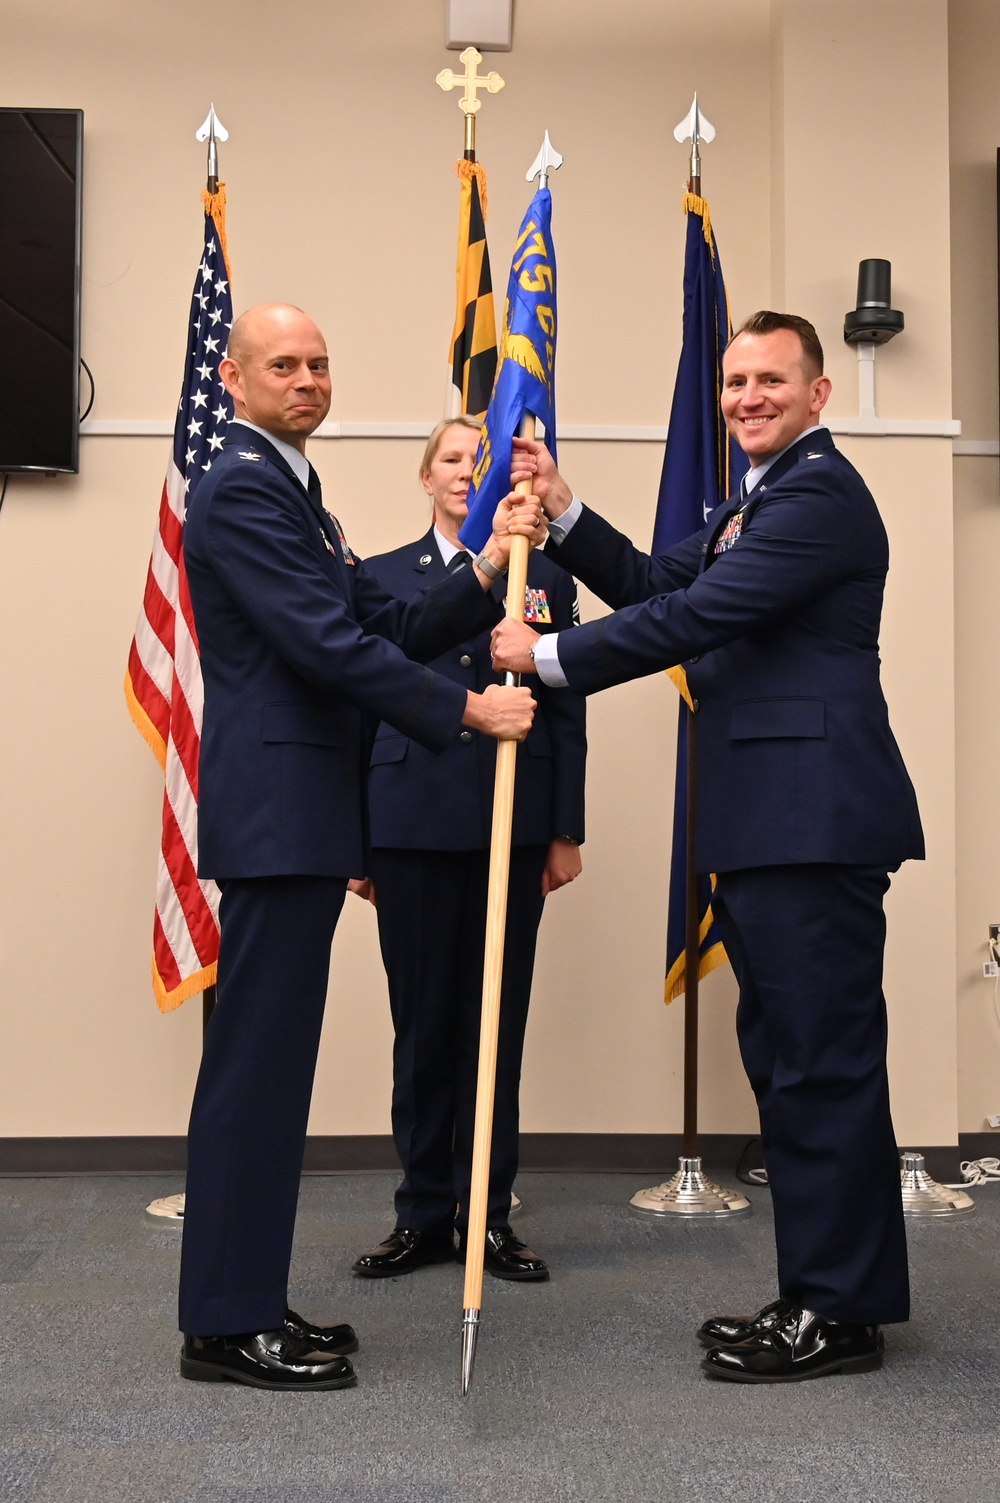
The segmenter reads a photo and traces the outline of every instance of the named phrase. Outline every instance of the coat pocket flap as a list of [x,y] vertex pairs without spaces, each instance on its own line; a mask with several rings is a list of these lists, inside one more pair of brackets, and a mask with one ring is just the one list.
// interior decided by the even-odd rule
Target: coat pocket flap
[[335,714],[314,706],[291,703],[264,704],[262,711],[262,739],[264,743],[296,743],[325,746],[343,746],[346,742],[346,731],[342,722]]
[[825,700],[809,698],[790,698],[749,701],[736,704],[731,711],[729,734],[731,740],[782,738],[825,738]]
[[406,758],[409,742],[407,737],[398,735],[390,737],[380,737],[373,744],[370,761],[371,766],[390,764],[400,762]]

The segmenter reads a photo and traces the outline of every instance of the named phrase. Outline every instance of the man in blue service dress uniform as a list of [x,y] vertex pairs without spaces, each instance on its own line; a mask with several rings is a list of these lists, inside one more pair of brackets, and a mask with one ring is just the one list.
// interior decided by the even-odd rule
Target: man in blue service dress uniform
[[364,717],[386,718],[426,746],[444,750],[466,727],[520,740],[529,728],[534,703],[527,690],[490,689],[474,695],[403,655],[426,661],[500,616],[488,588],[509,554],[508,526],[530,533],[531,504],[498,509],[497,531],[473,566],[410,606],[382,590],[350,551],[337,520],[323,510],[318,478],[305,457],[305,441],[330,410],[330,379],[326,347],[317,325],[297,308],[266,304],[235,321],[220,375],[234,398],[236,421],[190,507],[184,545],[206,692],[199,772],[199,873],[219,881],[221,934],[217,1003],[207,1030],[189,1131],[187,1194],[180,1285],[181,1371],[188,1379],[237,1381],[264,1388],[336,1388],[355,1382],[346,1353],[358,1348],[351,1326],[316,1326],[288,1309],[287,1279],[309,1105],[327,985],[331,941],[349,878],[363,871]]
[[696,861],[700,872],[718,874],[713,908],[741,989],[737,1025],[743,1060],[756,1096],[774,1212],[780,1298],[754,1316],[716,1317],[699,1330],[709,1375],[739,1381],[785,1381],[882,1365],[881,1323],[906,1321],[909,1297],[898,1157],[889,1111],[882,970],[885,928],[882,902],[891,870],[924,852],[916,798],[891,730],[879,679],[878,633],[888,557],[886,533],[869,491],[817,420],[830,392],[815,331],[804,319],[764,311],[745,322],[725,352],[722,406],[727,426],[751,460],[745,492],[716,509],[705,529],[660,557],[650,558],[573,498],[541,445],[521,443],[515,478],[537,477],[534,488],[550,517],[551,554],[611,604],[615,613],[570,632],[536,639],[527,625],[501,622],[493,636],[497,664],[586,694],[684,662],[698,720]]
[[[391,1121],[404,1175],[395,1195],[396,1227],[387,1239],[354,1263],[359,1277],[395,1276],[455,1258],[455,1228],[463,1257],[470,1197],[496,749],[493,742],[468,729],[436,756],[384,721],[374,740],[369,781],[372,879],[395,1034]],[[519,1082],[537,933],[546,895],[577,876],[584,833],[585,701],[580,695],[539,687],[536,719],[517,756],[484,1266],[494,1277],[520,1281],[547,1280],[548,1265],[514,1234],[509,1224],[512,1188],[518,1165]],[[471,560],[459,541],[480,436],[479,420],[465,416],[440,422],[430,436],[419,472],[422,485],[433,500],[433,525],[417,542],[365,561],[380,583],[397,597],[413,600]],[[576,614],[576,584],[566,572],[536,551],[529,559],[526,617],[541,631],[572,627]],[[467,688],[480,689],[495,679],[490,660],[489,632],[484,630],[432,661],[433,669]],[[499,606],[507,590],[502,579],[492,589]]]

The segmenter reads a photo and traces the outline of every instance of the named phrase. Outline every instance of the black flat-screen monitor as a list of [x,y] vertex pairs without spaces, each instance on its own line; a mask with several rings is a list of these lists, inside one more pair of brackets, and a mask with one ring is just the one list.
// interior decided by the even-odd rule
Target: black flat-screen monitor
[[0,108],[0,472],[78,472],[79,409],[80,245],[83,113],[79,110]]

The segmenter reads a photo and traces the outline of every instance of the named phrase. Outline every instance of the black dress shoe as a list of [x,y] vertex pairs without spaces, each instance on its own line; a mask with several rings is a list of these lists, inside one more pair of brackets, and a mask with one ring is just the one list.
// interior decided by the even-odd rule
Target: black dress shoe
[[345,1355],[359,1350],[359,1342],[354,1328],[346,1323],[324,1326],[315,1325],[289,1309],[286,1313],[284,1330],[306,1342],[313,1350],[334,1355]]
[[180,1361],[181,1375],[189,1380],[211,1382],[232,1381],[263,1389],[300,1391],[333,1389],[354,1386],[356,1378],[352,1364],[345,1356],[317,1351],[307,1342],[285,1329],[243,1335],[202,1337],[185,1334]]
[[353,1271],[360,1276],[372,1278],[397,1276],[410,1273],[422,1266],[454,1260],[455,1250],[452,1233],[431,1233],[405,1228],[396,1228],[391,1235],[371,1251],[359,1257],[353,1265]]
[[755,1315],[731,1316],[717,1316],[706,1320],[697,1332],[697,1338],[705,1347],[732,1346],[745,1340],[760,1330],[769,1329],[788,1307],[788,1302],[777,1300],[766,1306]]
[[[515,1281],[546,1281],[550,1276],[548,1267],[543,1259],[533,1252],[507,1228],[491,1228],[486,1231],[484,1265],[485,1271],[497,1278]],[[461,1232],[459,1238],[458,1262],[464,1263],[467,1233]]]
[[883,1338],[878,1326],[837,1323],[827,1320],[813,1312],[787,1304],[784,1310],[770,1327],[756,1331],[744,1341],[732,1346],[711,1348],[702,1360],[701,1367],[710,1377],[740,1382],[793,1382],[836,1372],[862,1372],[881,1368],[883,1357]]

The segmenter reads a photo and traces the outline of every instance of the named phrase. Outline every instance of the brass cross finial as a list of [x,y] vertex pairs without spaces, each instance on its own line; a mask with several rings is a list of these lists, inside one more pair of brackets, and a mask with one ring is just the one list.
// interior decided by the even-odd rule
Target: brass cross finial
[[505,86],[505,81],[494,70],[484,77],[477,72],[478,65],[483,61],[482,56],[473,45],[460,54],[460,59],[466,66],[465,75],[457,75],[450,68],[442,71],[436,77],[437,84],[445,91],[464,85],[465,91],[458,104],[466,115],[475,114],[481,108],[481,101],[477,95],[477,90],[484,88],[493,95]]

